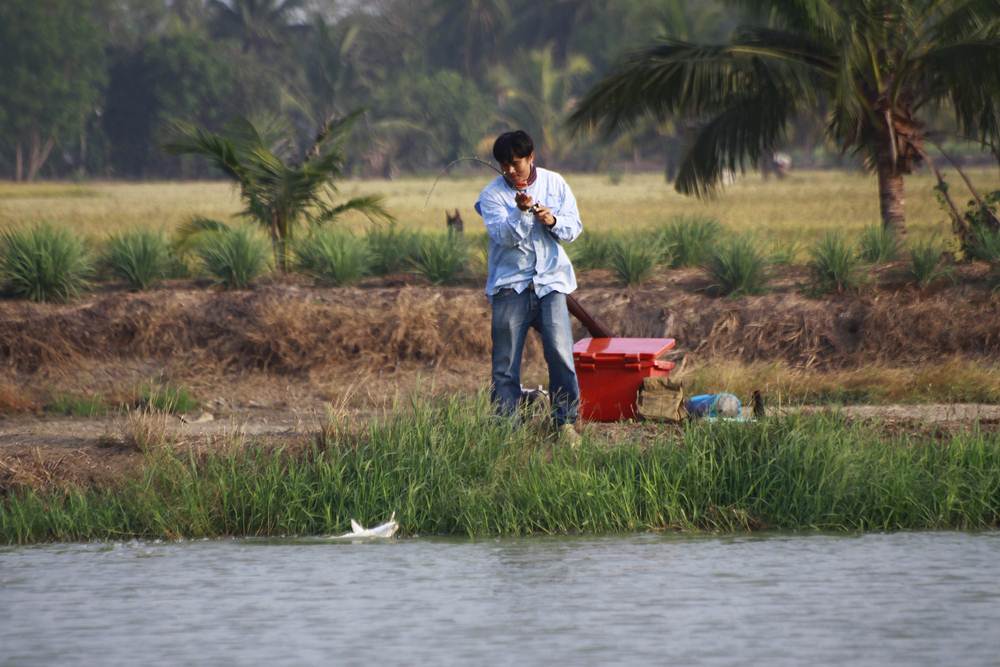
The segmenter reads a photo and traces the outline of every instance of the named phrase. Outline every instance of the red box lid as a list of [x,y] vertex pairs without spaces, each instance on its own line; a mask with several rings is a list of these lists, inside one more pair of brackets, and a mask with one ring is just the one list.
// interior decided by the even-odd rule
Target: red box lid
[[584,338],[574,344],[573,351],[575,360],[588,363],[651,362],[657,357],[675,346],[675,339],[669,338]]

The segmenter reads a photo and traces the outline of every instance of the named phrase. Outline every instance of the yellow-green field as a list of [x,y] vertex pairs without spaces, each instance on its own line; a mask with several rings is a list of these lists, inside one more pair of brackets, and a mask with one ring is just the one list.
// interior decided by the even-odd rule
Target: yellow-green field
[[[756,174],[748,174],[726,188],[719,197],[709,202],[681,196],[657,174],[628,174],[620,184],[613,186],[606,175],[570,174],[566,176],[577,196],[586,229],[593,231],[619,231],[661,223],[676,215],[703,215],[715,217],[732,230],[751,231],[770,241],[801,241],[806,243],[829,230],[855,232],[879,219],[875,178],[864,173],[826,172],[797,172],[782,181],[764,181]],[[194,214],[225,219],[240,211],[238,193],[229,182],[162,182],[140,183],[112,182],[17,184],[0,182],[0,227],[43,221],[70,226],[79,233],[101,237],[108,233],[136,226],[149,226],[169,231]],[[373,180],[342,181],[339,193],[344,197],[374,193],[384,194],[389,210],[407,227],[424,230],[444,230],[444,209],[460,209],[468,231],[476,231],[480,220],[471,207],[479,191],[491,175],[485,171],[481,176],[441,179],[425,208],[424,203],[433,178],[404,178],[393,181]],[[931,176],[923,174],[908,178],[906,198],[909,227],[914,237],[948,236],[948,219],[936,200]],[[997,169],[984,169],[970,172],[974,182],[981,191],[1000,188]],[[952,190],[960,206],[969,198],[957,178],[952,179]],[[344,222],[357,229],[365,226],[364,218],[356,217]]]

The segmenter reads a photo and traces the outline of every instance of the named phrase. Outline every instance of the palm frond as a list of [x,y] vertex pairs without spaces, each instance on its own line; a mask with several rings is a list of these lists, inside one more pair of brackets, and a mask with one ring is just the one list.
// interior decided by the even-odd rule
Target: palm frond
[[569,123],[575,131],[595,126],[608,135],[631,126],[643,115],[650,114],[659,119],[679,113],[698,117],[727,109],[734,100],[754,96],[756,92],[774,87],[775,82],[781,82],[781,88],[795,89],[800,96],[813,98],[814,86],[809,83],[819,69],[813,58],[806,59],[796,50],[785,50],[778,46],[767,48],[759,42],[718,46],[703,46],[677,41],[669,42],[635,53],[587,94],[570,117]]
[[837,3],[826,0],[734,0],[731,4],[750,12],[761,20],[797,31],[834,36],[839,32],[844,20],[842,9]]
[[785,91],[773,89],[750,97],[740,98],[702,127],[681,163],[675,186],[680,193],[708,196],[714,193],[726,172],[745,171],[748,167],[757,165],[761,157],[772,152],[783,135],[786,124],[794,112],[797,101]]
[[360,212],[373,221],[395,222],[395,218],[383,207],[384,197],[376,195],[368,195],[352,198],[334,207],[324,207],[319,215],[313,216],[312,220],[313,224],[321,224],[333,221],[345,213],[351,211]]

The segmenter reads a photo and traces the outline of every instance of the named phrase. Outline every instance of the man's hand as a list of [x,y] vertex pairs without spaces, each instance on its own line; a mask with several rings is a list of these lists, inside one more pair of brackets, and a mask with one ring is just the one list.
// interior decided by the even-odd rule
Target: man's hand
[[518,192],[515,196],[515,201],[518,208],[523,211],[528,211],[533,206],[533,200],[531,196],[524,192]]
[[533,209],[536,219],[542,224],[547,227],[553,227],[557,221],[551,210],[547,207],[539,204]]

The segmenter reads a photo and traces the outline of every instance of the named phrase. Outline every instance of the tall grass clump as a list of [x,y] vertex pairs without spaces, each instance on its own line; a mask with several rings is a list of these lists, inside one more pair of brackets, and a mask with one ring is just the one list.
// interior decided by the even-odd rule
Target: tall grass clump
[[394,222],[384,224],[375,224],[366,232],[365,239],[369,252],[371,272],[377,275],[382,275],[394,273],[410,269],[420,250],[420,238],[418,234],[401,228]]
[[618,237],[604,233],[586,232],[568,246],[568,251],[574,266],[579,269],[597,269],[610,268],[615,247],[622,240]]
[[208,234],[197,248],[197,253],[206,272],[215,278],[216,282],[228,289],[244,289],[267,269],[269,249],[265,241],[250,228],[244,225],[227,231]]
[[93,266],[90,254],[82,240],[65,229],[43,223],[27,229],[11,229],[0,232],[0,277],[4,290],[13,296],[39,302],[58,302],[70,300],[88,287],[88,279],[92,274]]
[[348,285],[356,282],[369,273],[371,264],[371,258],[367,241],[348,232],[330,229],[320,229],[304,239],[297,242],[294,248],[295,268],[323,283],[333,285]]
[[136,290],[146,290],[167,275],[171,260],[168,244],[162,233],[142,228],[111,236],[106,244],[101,262],[112,275],[126,282],[129,287]]
[[0,497],[0,542],[17,543],[62,540],[333,534],[347,530],[352,518],[366,524],[384,520],[394,511],[404,534],[499,535],[594,533],[650,530],[737,531],[776,529],[864,531],[991,528],[1000,520],[1000,435],[971,429],[943,439],[911,435],[887,437],[876,427],[845,423],[835,416],[781,417],[750,423],[695,423],[681,433],[661,431],[651,439],[610,444],[587,433],[578,449],[560,446],[531,420],[521,429],[492,416],[486,396],[430,404],[421,401],[361,428],[338,422],[330,424],[309,448],[288,451],[265,446],[197,454],[173,454],[171,448],[155,448],[140,479],[119,481],[115,486],[47,490],[16,486]]
[[665,225],[659,232],[662,245],[671,249],[671,267],[676,268],[702,265],[707,262],[723,230],[718,220],[711,218],[694,216],[690,217],[680,216]]
[[424,276],[433,284],[445,284],[454,282],[462,276],[469,260],[469,250],[466,242],[462,235],[451,233],[441,235],[429,235],[422,238],[414,262],[414,266],[417,272]]
[[722,294],[736,296],[762,293],[766,286],[770,267],[768,258],[751,237],[743,235],[729,237],[714,247],[705,266],[713,282],[713,288]]
[[941,249],[934,241],[924,241],[916,244],[909,250],[909,257],[910,261],[907,270],[910,277],[920,288],[926,287],[938,279],[952,275],[952,268],[944,263]]
[[648,280],[657,266],[663,258],[663,250],[655,243],[651,243],[645,238],[636,236],[618,239],[611,248],[609,260],[610,267],[618,279],[626,286],[638,285]]
[[830,231],[809,250],[810,260],[808,265],[812,278],[812,287],[817,293],[840,292],[856,288],[861,284],[860,265],[859,257],[846,241],[842,234]]
[[886,227],[880,224],[866,226],[862,231],[859,241],[859,249],[858,254],[863,261],[875,264],[885,263],[897,259],[899,252],[899,246],[895,234]]

